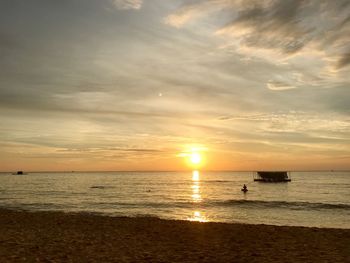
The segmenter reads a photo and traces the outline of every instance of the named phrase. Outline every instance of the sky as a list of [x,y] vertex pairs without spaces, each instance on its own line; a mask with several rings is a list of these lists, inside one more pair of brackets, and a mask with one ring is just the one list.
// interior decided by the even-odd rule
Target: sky
[[192,168],[185,159],[193,152],[201,155],[201,169],[214,170],[295,170],[350,169],[350,0],[102,0],[0,0],[0,171],[137,170],[184,170]]

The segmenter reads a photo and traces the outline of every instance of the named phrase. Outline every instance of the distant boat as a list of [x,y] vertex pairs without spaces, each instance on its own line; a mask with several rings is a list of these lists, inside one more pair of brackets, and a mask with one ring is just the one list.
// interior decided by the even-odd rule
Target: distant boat
[[291,178],[288,172],[286,171],[257,171],[254,177],[254,181],[263,182],[290,182],[291,180]]
[[12,174],[15,175],[24,175],[27,174],[22,171],[18,171]]

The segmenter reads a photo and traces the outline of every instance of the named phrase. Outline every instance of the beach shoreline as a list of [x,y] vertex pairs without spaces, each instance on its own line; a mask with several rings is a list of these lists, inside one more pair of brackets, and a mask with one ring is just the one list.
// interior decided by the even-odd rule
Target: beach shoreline
[[331,262],[349,262],[348,244],[350,244],[350,229],[332,229],[280,226],[219,223],[209,222],[205,223],[185,221],[166,220],[150,217],[112,217],[83,213],[45,212],[31,212],[0,209],[0,257],[3,262],[46,262],[50,261],[59,262]]

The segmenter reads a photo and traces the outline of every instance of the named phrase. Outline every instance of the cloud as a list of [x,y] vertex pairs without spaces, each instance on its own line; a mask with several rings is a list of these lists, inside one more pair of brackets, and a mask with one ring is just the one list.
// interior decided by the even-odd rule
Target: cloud
[[213,5],[211,2],[205,2],[201,4],[186,5],[175,13],[168,15],[164,20],[165,23],[172,26],[179,28],[196,19],[198,19],[206,15],[210,12],[213,12],[218,6]]
[[341,56],[337,63],[337,64],[336,68],[339,69],[340,69],[349,65],[350,63],[350,52],[348,53],[346,53]]
[[268,89],[273,90],[281,91],[282,90],[287,90],[297,88],[295,87],[290,85],[283,82],[273,81],[271,81],[267,83],[267,85]]
[[240,36],[241,40],[240,45],[251,47],[256,47],[266,49],[272,49],[285,54],[292,54],[303,48],[303,47],[308,40],[307,33],[310,30],[299,24],[298,12],[303,8],[303,1],[286,0],[284,1],[253,1],[241,6],[234,19],[218,31],[221,34],[231,35],[234,37]]
[[225,47],[245,57],[263,59],[275,64],[286,63],[302,68],[301,58],[318,61],[318,67],[315,72],[324,72],[328,74],[332,69],[339,70],[349,65],[350,31],[350,2],[346,0],[329,1],[281,0],[254,0],[248,1],[206,0],[198,1],[194,4],[185,5],[165,19],[167,24],[177,27],[182,27],[186,25],[192,25],[197,19],[199,24],[203,17],[211,17],[211,22],[215,23],[214,32],[217,37],[221,37],[226,42]]
[[189,12],[188,10],[183,14],[173,14],[166,17],[164,21],[165,21],[165,23],[178,28],[182,27],[185,24],[197,14],[201,14],[198,12],[197,13],[194,9],[194,12]]
[[140,9],[142,7],[143,1],[144,0],[111,0],[112,3],[117,9],[122,10],[136,9]]

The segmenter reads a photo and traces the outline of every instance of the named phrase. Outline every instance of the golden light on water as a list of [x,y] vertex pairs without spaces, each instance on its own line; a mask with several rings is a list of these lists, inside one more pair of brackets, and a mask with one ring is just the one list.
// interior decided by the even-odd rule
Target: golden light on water
[[192,181],[199,181],[199,171],[196,170],[192,172]]
[[[191,197],[193,202],[196,203],[200,203],[202,200],[200,185],[200,172],[196,170],[192,172],[192,183],[191,187],[192,193]],[[192,221],[202,222],[206,222],[208,221],[204,214],[196,209],[191,216],[187,218],[187,220]]]
[[191,195],[193,203],[194,202],[200,202],[202,199],[200,192],[200,176],[199,171],[193,171],[192,174],[192,183],[191,187],[192,191],[192,195]]
[[192,216],[190,217],[188,217],[189,222],[190,221],[203,222],[208,222],[208,219],[199,211],[194,211]]

